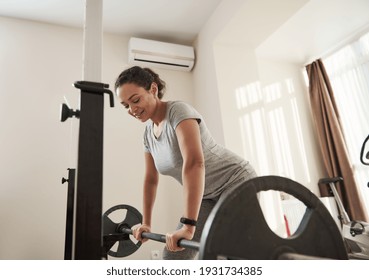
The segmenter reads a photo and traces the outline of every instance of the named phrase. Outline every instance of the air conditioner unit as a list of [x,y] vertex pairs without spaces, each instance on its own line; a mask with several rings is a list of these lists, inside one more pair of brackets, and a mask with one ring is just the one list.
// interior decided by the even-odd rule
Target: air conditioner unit
[[129,51],[128,58],[129,56],[129,64],[136,65],[140,65],[146,67],[153,67],[169,69],[174,70],[191,71],[193,67],[195,59],[195,56],[193,47],[181,45],[138,38],[130,38],[128,47]]

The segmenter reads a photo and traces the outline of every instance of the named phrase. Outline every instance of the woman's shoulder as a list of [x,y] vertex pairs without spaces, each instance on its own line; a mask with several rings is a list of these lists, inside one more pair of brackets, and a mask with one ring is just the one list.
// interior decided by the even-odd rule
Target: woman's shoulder
[[168,103],[168,108],[177,107],[193,107],[190,104],[184,101],[178,100],[174,100],[166,102]]
[[188,103],[184,101],[178,100],[174,101],[168,101],[168,110],[169,114],[176,112],[187,111],[193,112],[197,112],[195,108],[191,105]]
[[198,113],[194,107],[187,103],[183,101],[171,101],[169,102],[168,103],[168,109],[167,116],[169,120],[173,127],[176,127],[182,120],[191,118],[195,119],[200,123],[202,119],[202,116]]

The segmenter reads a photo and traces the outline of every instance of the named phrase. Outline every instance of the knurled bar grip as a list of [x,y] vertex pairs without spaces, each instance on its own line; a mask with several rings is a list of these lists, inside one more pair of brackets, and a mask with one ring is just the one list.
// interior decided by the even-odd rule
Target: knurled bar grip
[[[178,241],[178,246],[184,248],[197,250],[197,252],[200,248],[200,246],[199,242],[192,241],[184,239],[182,239]],[[154,233],[148,232],[142,232],[141,236],[148,239],[164,243],[166,243],[166,236],[161,234]],[[129,234],[133,234],[132,230],[128,228],[124,228],[124,227],[119,230],[123,233]]]

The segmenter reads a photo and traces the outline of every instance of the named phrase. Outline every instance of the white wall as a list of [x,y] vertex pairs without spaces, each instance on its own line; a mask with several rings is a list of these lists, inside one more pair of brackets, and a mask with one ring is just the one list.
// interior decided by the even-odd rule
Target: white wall
[[246,1],[242,0],[229,0],[227,1],[222,1],[202,29],[194,43],[196,51],[196,63],[193,72],[193,80],[195,93],[194,95],[196,107],[203,116],[206,121],[207,125],[213,136],[220,144],[224,144],[224,135],[222,117],[223,117],[219,101],[219,93],[216,70],[217,71],[215,63],[214,44],[215,41],[220,32],[224,27],[233,17],[238,8]]
[[[266,134],[270,140],[268,152],[270,161],[264,166],[259,165],[259,169],[266,173],[276,174],[288,177],[294,180],[302,183],[316,194],[319,195],[317,181],[324,175],[323,169],[322,160],[315,136],[315,132],[310,112],[310,103],[308,98],[306,85],[302,73],[303,69],[301,65],[283,62],[278,62],[264,59],[259,57],[258,61],[261,84],[261,89],[263,92],[263,105],[265,109],[265,123],[267,132]],[[277,123],[281,127],[274,127]],[[282,142],[277,142],[279,137]],[[278,115],[281,119],[276,119]]]
[[[316,141],[310,115],[310,111],[302,74],[303,70],[301,66],[283,62],[277,62],[261,58],[256,54],[255,50],[243,45],[231,46],[223,44],[218,44],[214,47],[215,51],[218,85],[220,94],[219,98],[223,114],[223,126],[226,145],[239,154],[250,160],[259,175],[273,174],[288,177],[302,183],[318,194],[316,178],[321,177],[321,160],[317,153]],[[226,74],[232,71],[232,75]]]
[[[0,17],[0,124],[1,128],[0,141],[0,176],[1,180],[0,213],[1,230],[0,241],[0,259],[64,259],[65,218],[67,185],[61,185],[61,178],[67,176],[67,167],[75,168],[78,131],[78,119],[68,120],[64,123],[59,122],[59,107],[66,97],[71,107],[75,109],[79,107],[79,91],[72,86],[73,82],[82,79],[82,63],[83,37],[82,30]],[[142,135],[143,125],[132,119],[118,103],[115,108],[110,108],[106,98],[104,153],[104,211],[117,204],[130,204],[142,211],[142,193],[141,189],[143,170]],[[169,178],[163,178],[159,189],[155,212],[153,230],[163,232],[174,229],[181,214],[181,201],[176,202],[181,195],[181,189],[177,183]],[[127,38],[105,34],[103,48],[103,83],[109,83],[112,90],[115,78],[127,65]],[[192,102],[193,92],[190,73],[161,70],[156,70],[168,84],[166,99],[179,99]],[[137,259],[149,259],[151,250],[163,248],[162,243],[150,242],[128,258]]]
[[69,126],[59,123],[59,108],[64,94],[76,92],[70,85],[81,77],[82,37],[81,31],[4,18],[0,18],[0,62],[0,82],[1,86],[0,101],[0,120],[1,126],[0,155],[1,184],[0,209],[1,232],[0,241],[0,259],[63,259],[66,186],[61,184],[61,179],[66,173],[68,158]]

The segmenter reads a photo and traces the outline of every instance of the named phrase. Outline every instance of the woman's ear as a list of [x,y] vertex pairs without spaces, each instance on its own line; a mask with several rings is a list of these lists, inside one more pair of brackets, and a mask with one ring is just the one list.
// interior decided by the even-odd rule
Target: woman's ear
[[155,95],[157,95],[158,91],[158,87],[156,83],[154,81],[151,85],[150,91]]

